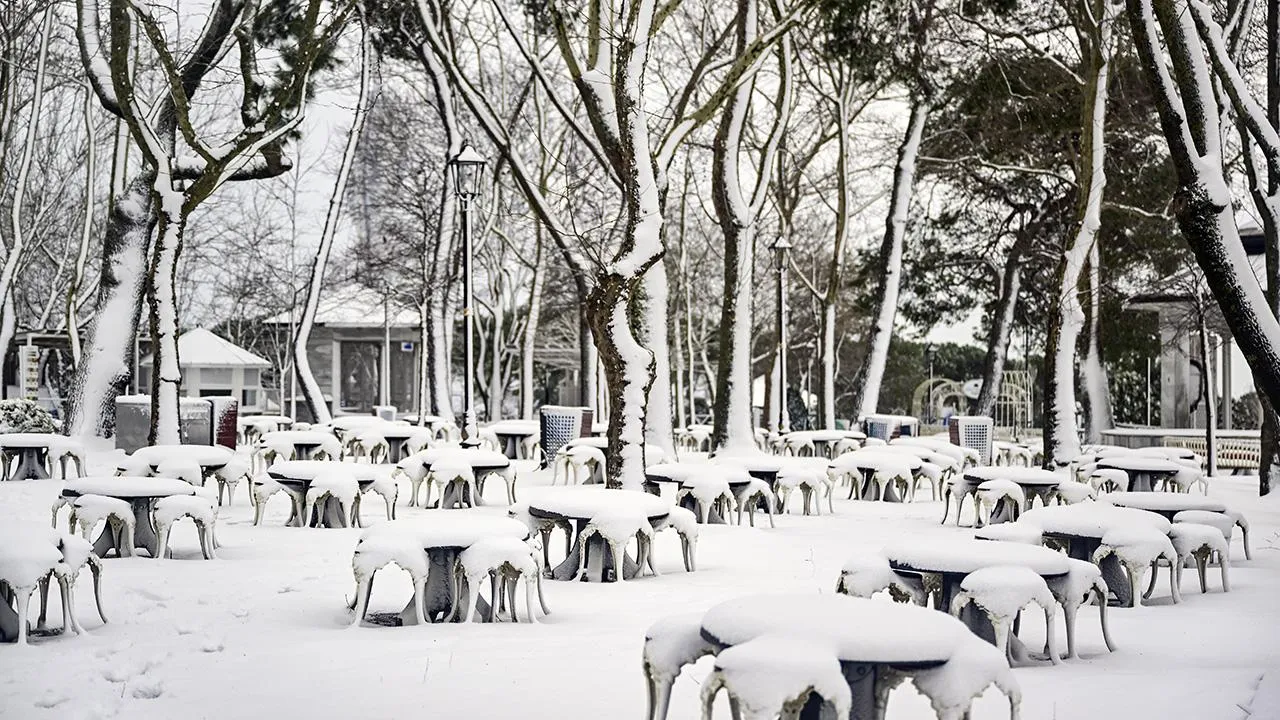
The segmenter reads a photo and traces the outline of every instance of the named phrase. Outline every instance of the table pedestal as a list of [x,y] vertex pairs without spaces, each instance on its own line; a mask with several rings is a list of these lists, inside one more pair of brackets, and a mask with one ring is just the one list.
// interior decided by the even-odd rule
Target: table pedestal
[[[0,590],[0,642],[13,642],[17,640],[19,633],[19,619],[17,614],[10,605],[14,600],[14,592],[5,584]],[[21,620],[25,623],[25,617]]]
[[[584,580],[592,582],[614,582],[618,580],[612,554],[607,545],[598,533],[591,536],[587,541],[585,549],[582,547],[581,534],[588,521],[584,520],[574,520],[574,543],[566,559],[552,570],[551,577],[556,580],[572,580],[578,572],[583,552],[587,554],[586,570]],[[623,556],[623,579],[631,579],[637,576],[641,569],[625,550]]]
[[10,452],[16,450],[18,457],[18,465],[8,477],[12,480],[46,479],[50,476],[46,470],[46,458],[48,454],[48,447],[22,447],[18,448],[10,448]]
[[[1102,575],[1118,605],[1124,607],[1132,607],[1136,599],[1132,597],[1127,573],[1115,555],[1108,555],[1099,565]],[[1101,544],[1100,538],[1094,538],[1046,533],[1045,536],[1065,544],[1068,557],[1092,562],[1094,553]]]
[[[462,622],[466,616],[466,609],[461,607],[454,618],[453,595],[455,583],[454,567],[461,550],[457,548],[430,548],[426,550],[429,562],[429,570],[426,583],[424,615],[428,622]],[[419,600],[416,593],[400,614],[402,625],[417,625],[414,604]],[[474,597],[469,600],[477,603],[477,615],[483,619],[489,616],[490,604],[481,597]],[[466,580],[462,579],[459,597],[463,598],[469,595]]]

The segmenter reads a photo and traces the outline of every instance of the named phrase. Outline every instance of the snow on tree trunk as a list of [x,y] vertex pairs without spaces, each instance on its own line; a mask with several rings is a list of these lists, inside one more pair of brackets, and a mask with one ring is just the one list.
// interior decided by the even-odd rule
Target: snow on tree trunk
[[501,419],[502,403],[505,393],[502,370],[503,342],[503,335],[505,319],[505,307],[500,292],[492,303],[491,354],[490,372],[488,381],[486,410],[488,422],[494,422]]
[[644,331],[644,343],[654,356],[654,379],[648,393],[648,406],[646,418],[646,437],[648,442],[661,448],[671,457],[674,453],[674,436],[673,429],[669,321],[670,316],[669,287],[665,264],[659,261],[654,263],[645,274],[642,282]]
[[425,416],[433,414],[431,399],[432,391],[432,374],[433,368],[429,351],[431,344],[433,322],[430,314],[431,306],[428,301],[423,301],[417,305],[420,328],[418,343],[417,368],[417,386],[418,390],[417,405],[418,425],[422,426],[426,424]]
[[836,421],[835,396],[836,354],[836,308],[834,302],[822,302],[820,305],[821,321],[820,362],[820,388],[818,422],[822,429],[834,429]]
[[974,414],[993,417],[1003,381],[1003,371],[1007,357],[1021,283],[1021,272],[1025,251],[1030,242],[1030,235],[1020,235],[1009,251],[1002,269],[1000,294],[993,314],[989,331],[987,351],[983,362],[982,383],[979,395],[973,406]]
[[[318,248],[313,264],[302,315],[293,346],[293,355],[298,379],[315,422],[326,423],[332,421],[332,414],[309,363],[308,344],[318,308],[328,261],[339,222],[346,188],[368,111],[371,68],[373,61],[369,34],[361,22],[360,71],[356,103],[352,121],[330,197]],[[333,397],[335,404],[340,400]]]
[[1112,416],[1106,369],[1102,362],[1100,339],[1101,289],[1098,245],[1095,241],[1090,253],[1088,278],[1089,282],[1089,309],[1086,339],[1086,351],[1080,366],[1081,386],[1084,391],[1085,438],[1088,443],[1101,443],[1102,431],[1112,428]]
[[86,87],[84,91],[84,103],[82,111],[86,134],[85,187],[83,203],[83,219],[77,253],[67,291],[64,318],[73,365],[79,367],[82,353],[78,314],[80,303],[80,292],[82,288],[92,237],[96,190],[97,156],[93,118],[94,95],[91,89]]
[[854,405],[861,416],[876,412],[897,310],[901,281],[903,248],[908,215],[913,192],[918,152],[929,111],[927,103],[920,99],[914,99],[906,133],[898,151],[889,210],[878,262],[880,278],[875,307],[872,313],[873,321],[867,342],[867,354],[855,383]]
[[1080,454],[1080,446],[1076,423],[1075,362],[1077,344],[1085,319],[1079,296],[1079,285],[1084,266],[1090,256],[1100,224],[1105,181],[1105,119],[1108,88],[1110,21],[1106,16],[1107,0],[1094,0],[1091,4],[1096,22],[1093,28],[1080,35],[1088,45],[1082,54],[1088,64],[1083,95],[1082,128],[1076,176],[1079,189],[1076,232],[1067,242],[1057,268],[1053,293],[1050,299],[1049,326],[1045,356],[1045,463],[1063,467]]
[[126,393],[133,370],[133,359],[145,285],[149,239],[156,220],[152,207],[151,185],[154,174],[149,170],[125,184],[123,194],[115,199],[106,226],[96,308],[87,336],[70,399],[67,424],[68,434],[77,437],[112,437],[115,426],[115,397]]
[[522,339],[520,408],[520,418],[530,421],[534,416],[534,383],[536,338],[540,321],[541,303],[546,274],[542,234],[542,229],[539,225],[536,229],[536,239],[534,261],[527,316]]
[[181,251],[186,215],[183,208],[184,195],[169,184],[173,181],[167,174],[160,174],[153,184],[152,191],[160,213],[148,276],[151,289],[149,294],[150,326],[152,342],[151,421],[149,440],[151,444],[177,444],[181,443],[179,403],[181,376],[177,345],[178,331],[176,292],[177,258]]

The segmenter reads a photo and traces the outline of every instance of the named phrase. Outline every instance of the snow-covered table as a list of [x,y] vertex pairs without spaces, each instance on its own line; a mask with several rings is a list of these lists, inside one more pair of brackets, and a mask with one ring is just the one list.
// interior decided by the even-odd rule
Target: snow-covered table
[[323,431],[315,430],[281,430],[266,433],[261,436],[256,443],[256,447],[261,450],[271,447],[278,447],[288,444],[292,449],[292,458],[300,460],[310,460],[317,450],[323,450],[331,459],[337,459],[341,452],[341,445],[335,436]]
[[[153,517],[154,506],[159,499],[171,496],[195,494],[195,488],[185,481],[168,478],[119,476],[101,476],[80,478],[66,483],[61,493],[63,498],[72,499],[85,495],[98,495],[121,499],[129,502],[135,518],[134,544],[136,548],[147,550],[153,558],[157,556],[159,543]],[[108,551],[114,549],[119,553],[114,536],[108,524],[94,543],[94,552],[100,557],[105,558]]]
[[360,435],[375,434],[381,437],[387,442],[388,452],[387,463],[397,463],[407,455],[405,446],[408,441],[415,438],[429,440],[433,437],[432,432],[426,428],[407,424],[391,423],[361,429]]
[[[454,513],[432,514],[429,518],[393,521],[376,526],[377,532],[387,532],[389,523],[395,527],[394,531],[412,534],[428,557],[429,569],[425,592],[425,616],[430,620],[446,620],[454,615],[452,604],[455,576],[455,567],[459,554],[476,542],[486,538],[507,537],[523,540],[528,537],[528,527],[516,519],[480,514],[474,511],[462,510]],[[415,595],[400,614],[403,625],[417,624],[413,603],[418,600]],[[456,621],[461,621],[466,613],[457,613]]]
[[1126,453],[1118,455],[1103,457],[1097,463],[1098,469],[1115,469],[1124,471],[1130,479],[1128,490],[1135,492],[1152,492],[1159,481],[1169,479],[1187,466],[1173,460],[1159,456]]
[[1064,475],[1038,468],[1015,466],[986,466],[969,468],[963,472],[963,478],[975,487],[988,480],[1006,480],[1016,483],[1025,493],[1024,511],[1031,509],[1034,499],[1039,498],[1042,505],[1048,505],[1053,490],[1062,482],[1071,479]]
[[[582,548],[581,537],[583,529],[595,518],[617,513],[632,512],[643,515],[655,527],[666,518],[672,505],[660,497],[641,491],[610,489],[598,485],[539,489],[526,499],[529,514],[536,518],[557,521],[566,521],[572,524],[574,541],[567,558],[552,570],[552,577],[557,580],[570,580],[577,574],[583,552],[587,554],[587,572],[584,579],[597,582],[617,581],[618,569],[613,567],[613,560],[602,538],[597,534],[588,539],[586,547]],[[622,578],[629,579],[638,574],[640,569],[628,555],[624,555]]]
[[1189,510],[1199,510],[1220,513],[1226,513],[1228,508],[1224,503],[1204,497],[1178,493],[1122,492],[1115,492],[1100,496],[1098,502],[1124,508],[1143,510],[1159,514],[1171,521],[1178,512]]
[[[490,474],[498,474],[514,489],[515,477],[515,470],[509,458],[500,452],[475,448],[440,447],[425,450],[405,458],[405,461],[414,460],[421,466],[423,472],[429,472],[434,464],[440,460],[456,461],[469,465],[474,473],[476,495],[482,499],[485,481]],[[452,508],[458,500],[456,493],[461,490],[453,484],[442,489],[441,499],[437,507]],[[462,498],[464,505],[471,506],[476,504],[473,498]]]
[[[646,491],[659,496],[658,484],[665,483],[676,485],[677,493],[697,478],[711,476],[724,479],[730,489],[735,490],[750,483],[754,478],[743,468],[735,463],[714,462],[676,462],[651,465],[646,468]],[[680,505],[693,512],[698,517],[702,517],[698,507],[698,501],[690,494],[680,501]],[[713,506],[708,509],[707,520],[709,524],[725,524],[725,520]]]
[[833,447],[837,443],[846,439],[861,441],[866,440],[866,435],[860,431],[852,430],[832,430],[809,430],[793,431],[780,437],[784,445],[791,448],[795,451],[802,447],[812,447],[815,455],[826,457],[831,457]]
[[[849,720],[872,720],[881,716],[876,713],[876,697],[882,697],[897,680],[897,674],[934,668],[948,662],[969,632],[962,623],[951,616],[914,605],[865,599],[836,594],[780,594],[748,596],[727,601],[708,609],[702,620],[701,635],[718,651],[748,642],[763,635],[780,635],[834,648],[854,699]],[[814,701],[801,712],[801,718],[818,717]]]
[[[1107,531],[1145,524],[1165,534],[1169,533],[1172,525],[1163,515],[1143,510],[1121,507],[1099,502],[1086,501],[1081,503],[1037,508],[1025,513],[1017,522],[1040,529],[1044,539],[1064,547],[1069,557],[1092,562],[1094,554]],[[1107,584],[1122,606],[1131,606],[1131,602],[1128,579],[1115,556],[1110,555],[1099,564]]]
[[388,421],[376,415],[348,415],[334,418],[329,424],[340,441],[345,441],[347,433],[359,431],[375,426],[388,423]]
[[913,483],[915,474],[923,465],[923,461],[918,456],[906,453],[885,452],[870,448],[844,453],[831,461],[830,467],[840,472],[856,473],[850,488],[849,500],[856,496],[863,500],[878,500],[902,502],[892,484],[886,486],[882,495],[878,494],[873,478],[876,472],[905,472],[911,475]]
[[293,425],[293,418],[282,415],[242,415],[237,418],[237,426],[246,444],[252,444],[263,434],[287,429]]
[[[388,474],[394,470],[394,466],[342,462],[336,461],[294,460],[277,462],[267,468],[267,474],[279,483],[291,497],[293,502],[293,511],[287,526],[305,527],[310,519],[304,517],[305,497],[312,481],[322,473],[334,471],[349,473],[356,481],[362,492],[383,474]],[[317,508],[320,527],[333,528],[344,528],[348,526],[348,518],[342,511],[340,505],[329,496]]]
[[[67,438],[61,435],[50,433],[0,433],[0,461],[4,461],[3,480],[47,479],[50,475],[47,471],[50,447]],[[10,474],[9,458],[15,455],[20,459],[18,465]]]
[[510,459],[518,459],[523,442],[528,438],[540,434],[539,422],[532,420],[504,420],[490,424],[487,429],[493,432],[502,448],[502,452]]
[[206,477],[227,465],[234,458],[235,452],[221,445],[206,445],[180,444],[178,445],[157,445],[140,448],[131,454],[128,461],[121,462],[117,469],[124,472],[143,464],[149,466],[151,472],[156,472],[161,464],[169,460],[192,462],[200,466],[202,474]]

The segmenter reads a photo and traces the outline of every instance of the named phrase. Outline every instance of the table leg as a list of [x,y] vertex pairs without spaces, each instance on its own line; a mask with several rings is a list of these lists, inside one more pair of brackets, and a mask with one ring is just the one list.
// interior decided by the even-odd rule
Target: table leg
[[19,634],[19,619],[17,613],[10,605],[12,592],[6,584],[0,581],[0,642],[15,642]]
[[330,496],[326,496],[320,503],[319,514],[320,526],[327,528],[346,528],[348,525],[348,519],[343,511],[340,503]]
[[280,485],[291,500],[291,513],[290,517],[286,522],[286,527],[305,527],[309,522],[309,518],[304,518],[305,498],[305,490],[299,491],[287,485]]
[[[566,559],[552,570],[551,577],[556,580],[572,580],[578,572],[583,552],[587,553],[585,580],[591,582],[612,582],[617,580],[616,570],[613,566],[612,554],[601,537],[594,533],[583,548],[580,538],[582,530],[587,522],[582,520],[574,520],[574,542]],[[640,568],[627,552],[623,553],[623,579],[632,579],[639,574]]]
[[396,464],[402,459],[403,455],[404,445],[403,441],[398,441],[392,440],[388,442],[388,462],[391,464]]
[[46,470],[44,457],[47,453],[47,448],[33,447],[19,448],[19,464],[11,478],[15,480],[38,479],[47,479],[49,476]]

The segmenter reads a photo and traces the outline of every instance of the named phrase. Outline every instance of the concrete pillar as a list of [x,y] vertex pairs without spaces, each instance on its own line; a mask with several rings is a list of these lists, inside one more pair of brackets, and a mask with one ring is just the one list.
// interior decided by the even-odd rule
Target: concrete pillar
[[1191,428],[1190,402],[1195,395],[1192,383],[1190,360],[1190,335],[1181,324],[1182,318],[1175,312],[1160,310],[1159,317],[1161,342],[1160,369],[1161,426],[1168,428]]
[[1233,355],[1233,344],[1231,334],[1224,334],[1221,341],[1222,353],[1222,390],[1221,394],[1223,399],[1222,428],[1228,430],[1233,429],[1232,419],[1233,397],[1232,375]]
[[342,383],[341,360],[341,341],[335,338],[331,342],[331,412],[334,416],[338,415],[341,404],[341,389]]

